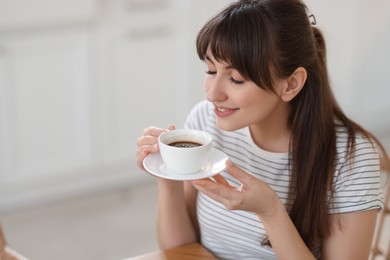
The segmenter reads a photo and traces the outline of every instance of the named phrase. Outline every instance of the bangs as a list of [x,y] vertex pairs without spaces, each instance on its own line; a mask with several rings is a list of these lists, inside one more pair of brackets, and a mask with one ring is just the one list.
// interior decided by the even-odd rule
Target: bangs
[[223,20],[219,21],[219,22],[211,20],[198,35],[197,42],[197,49],[198,55],[201,60],[204,60],[209,47],[211,52],[215,59],[219,62],[225,62],[233,66],[233,62],[237,59],[232,57],[238,57],[234,42],[235,40],[233,34],[229,32],[232,30],[227,22]]
[[269,38],[269,33],[262,14],[251,15],[247,15],[248,12],[253,12],[253,9],[245,8],[241,6],[239,9],[233,3],[219,15],[208,21],[198,34],[196,42],[197,52],[200,59],[205,60],[206,54],[209,47],[214,58],[219,62],[224,62],[230,65],[235,69],[246,79],[252,81],[261,88],[266,89],[273,90],[273,83],[270,69],[271,65],[269,51],[270,53],[270,45],[267,41]]

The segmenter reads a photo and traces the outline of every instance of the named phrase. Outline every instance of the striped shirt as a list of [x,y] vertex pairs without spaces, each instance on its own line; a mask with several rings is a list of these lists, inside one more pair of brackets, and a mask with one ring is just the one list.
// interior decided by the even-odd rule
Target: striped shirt
[[[221,204],[199,192],[197,199],[197,215],[200,227],[201,243],[220,259],[278,259],[271,247],[261,245],[266,237],[266,230],[255,213],[237,210],[228,210]],[[285,206],[286,204],[290,180],[290,175],[288,163],[289,153],[275,153],[266,151],[260,148],[255,144],[247,127],[231,132],[223,131],[216,126],[214,107],[209,101],[203,101],[194,107],[188,116],[185,127],[207,131],[213,136],[214,147],[226,153],[232,162],[249,173],[266,182],[277,194]],[[383,208],[383,199],[380,176],[379,159],[377,151],[368,139],[360,136],[356,136],[356,151],[352,162],[346,158],[347,133],[340,125],[337,129],[337,159],[333,187],[334,193],[328,207],[330,213],[341,213]],[[234,187],[241,184],[225,171],[221,173]],[[320,242],[313,250],[313,254],[318,258],[320,257]]]

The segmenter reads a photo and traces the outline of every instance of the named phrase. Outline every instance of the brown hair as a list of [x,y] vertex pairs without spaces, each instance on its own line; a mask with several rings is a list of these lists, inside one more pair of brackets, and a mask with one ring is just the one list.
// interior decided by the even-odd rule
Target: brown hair
[[335,119],[345,125],[349,135],[348,140],[348,152],[351,156],[354,152],[356,133],[360,133],[376,143],[381,149],[388,165],[388,157],[383,147],[373,135],[351,120],[344,114],[337,103],[331,90],[327,71],[325,42],[322,34],[319,29],[311,25],[305,4],[299,0],[242,0],[233,3],[213,18],[200,30],[196,40],[198,56],[203,60],[209,47],[215,59],[219,61],[225,61],[242,74],[244,78],[252,81],[261,88],[274,92],[273,80],[277,78],[287,78],[299,67],[305,68],[307,72],[307,79],[303,88],[300,92],[291,102],[291,112],[289,116],[289,125],[292,131],[290,146],[290,163],[292,180],[290,186],[288,209],[291,218],[305,243],[310,247],[317,241],[327,237],[330,233],[330,226],[327,208],[328,202],[327,193],[331,188],[334,172],[334,163],[336,159],[336,138]]

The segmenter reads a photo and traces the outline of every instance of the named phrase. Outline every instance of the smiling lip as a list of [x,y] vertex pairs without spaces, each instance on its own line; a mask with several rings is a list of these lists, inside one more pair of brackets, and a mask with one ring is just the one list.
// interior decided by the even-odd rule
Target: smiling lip
[[217,106],[215,106],[215,114],[219,117],[226,117],[232,114],[238,110],[238,108],[234,109],[225,107]]

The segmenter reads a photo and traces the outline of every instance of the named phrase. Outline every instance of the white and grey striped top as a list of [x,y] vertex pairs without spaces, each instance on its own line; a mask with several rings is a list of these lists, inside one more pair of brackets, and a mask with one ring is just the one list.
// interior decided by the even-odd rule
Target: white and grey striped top
[[[199,192],[197,202],[197,213],[201,234],[201,243],[220,259],[277,259],[271,247],[261,245],[266,235],[266,230],[255,213],[243,211],[233,211],[225,209],[222,205]],[[227,132],[219,129],[216,125],[213,105],[207,101],[203,101],[194,107],[188,117],[184,127],[203,130],[212,134],[214,142],[214,147],[226,153],[233,163],[269,184],[279,196],[282,202],[286,203],[290,178],[288,167],[288,153],[274,153],[263,150],[254,143],[247,127],[233,132]],[[346,149],[347,135],[341,125],[337,130],[337,140],[338,158],[334,175],[334,199],[329,204],[329,213],[341,213],[366,210],[376,208],[383,208],[383,201],[380,176],[379,159],[377,151],[367,139],[359,136],[356,139],[356,150],[354,161],[346,160]],[[236,180],[226,172],[220,173],[233,185],[239,185]],[[316,256],[320,258],[320,243],[313,252]]]

